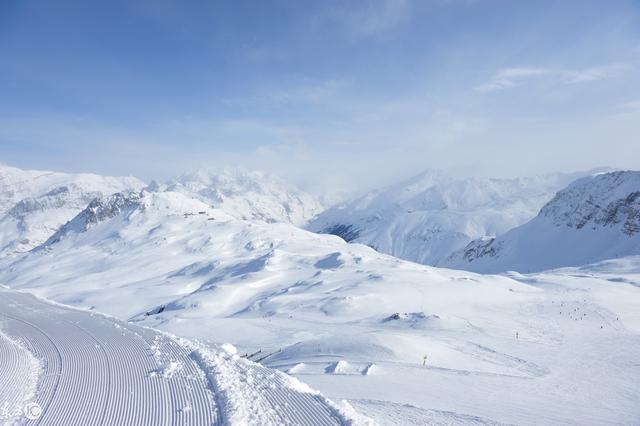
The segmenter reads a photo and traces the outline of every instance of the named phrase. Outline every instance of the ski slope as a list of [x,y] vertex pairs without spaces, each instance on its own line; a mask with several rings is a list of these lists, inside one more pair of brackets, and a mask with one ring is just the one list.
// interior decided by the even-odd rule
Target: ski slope
[[31,410],[29,403],[35,395],[38,377],[41,370],[40,362],[25,346],[0,331],[0,372],[2,372],[2,383],[0,387],[0,401],[4,404],[0,409],[0,423],[14,424],[20,414],[14,411],[17,407],[33,415],[32,410],[36,410],[35,414],[38,415],[38,407],[34,406]]
[[30,295],[1,288],[0,293],[0,374],[3,379],[0,396],[11,405],[32,408],[26,415],[0,421],[45,425],[137,425],[290,424],[327,425],[356,424],[358,417],[350,407],[335,404],[296,380],[284,374],[238,358],[233,348],[211,349],[199,344],[176,339],[153,330],[135,326],[101,315],[47,303]]

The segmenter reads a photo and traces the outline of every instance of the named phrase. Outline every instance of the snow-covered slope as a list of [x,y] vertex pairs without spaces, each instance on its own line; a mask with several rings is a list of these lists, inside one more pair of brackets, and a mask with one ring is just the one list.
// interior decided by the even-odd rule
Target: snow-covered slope
[[580,179],[558,192],[554,198],[544,206],[533,220],[494,239],[475,240],[445,262],[446,266],[480,272],[495,272],[509,270],[524,272],[537,271],[564,266],[577,266],[607,259],[640,254],[640,173],[632,170],[600,174]]
[[[343,412],[351,407],[334,403],[291,377],[240,358],[232,346],[212,347],[180,339],[146,328],[139,327],[101,315],[47,303],[30,295],[0,288],[0,312],[2,331],[0,335],[0,372],[2,379],[0,394],[4,399],[0,419],[1,424],[39,424],[72,426],[113,425],[159,426],[164,425],[263,425],[308,424],[332,426],[367,423]],[[18,342],[28,342],[28,350]]]
[[145,185],[133,177],[109,177],[90,174],[71,174],[41,171],[26,170],[0,165],[0,256],[4,256],[17,252],[25,252],[42,243],[62,225],[87,206],[94,198],[126,190],[140,189]]
[[378,192],[374,191],[354,200],[329,209],[321,214],[309,224],[308,229],[313,231],[338,235],[346,240],[366,244],[381,252],[425,264],[436,265],[456,250],[461,249],[473,239],[488,236],[496,236],[531,219],[545,202],[551,199],[556,191],[583,174],[557,174],[515,179],[494,179],[476,178],[456,179],[438,171],[428,171]]
[[545,276],[539,283],[535,277],[482,276],[467,272],[438,269],[396,259],[359,244],[348,244],[338,237],[311,233],[286,223],[269,223],[259,220],[240,220],[203,202],[180,193],[144,191],[137,195],[114,195],[93,203],[39,249],[15,259],[0,260],[0,282],[65,303],[90,308],[182,336],[212,342],[231,342],[252,359],[299,377],[333,398],[348,399],[351,404],[386,424],[494,424],[498,422],[521,424],[627,424],[640,417],[637,395],[640,321],[637,308],[640,297],[640,286],[635,268],[627,268],[625,275],[573,279],[561,274]]
[[213,207],[221,209],[239,219],[257,219],[269,222],[284,222],[302,225],[322,210],[322,206],[318,199],[290,185],[278,178],[255,171],[251,172],[235,170],[227,170],[217,173],[201,170],[196,172],[182,175],[163,185],[157,184],[152,184],[151,189],[173,191],[197,198]]

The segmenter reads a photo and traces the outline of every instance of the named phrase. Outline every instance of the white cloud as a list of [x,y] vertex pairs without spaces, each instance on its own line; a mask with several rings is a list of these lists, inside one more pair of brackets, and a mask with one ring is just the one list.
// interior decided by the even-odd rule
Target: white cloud
[[505,89],[518,85],[522,81],[534,77],[546,75],[553,73],[553,70],[542,68],[518,67],[514,68],[507,68],[498,70],[489,82],[475,88],[475,90],[481,93],[488,93]]
[[618,63],[601,66],[575,70],[573,69],[530,67],[521,67],[505,68],[498,70],[490,80],[486,83],[476,87],[474,90],[484,94],[508,89],[522,84],[535,78],[542,78],[540,77],[552,78],[566,84],[571,84],[602,80],[616,77],[630,69],[630,66]]
[[320,22],[325,21],[337,23],[346,29],[352,35],[358,37],[368,37],[393,29],[405,22],[411,16],[412,4],[412,0],[367,0],[358,2],[338,2],[340,6],[327,9],[323,15],[318,17]]
[[363,8],[357,13],[353,15],[353,21],[355,33],[364,36],[372,35],[395,27],[401,23],[409,16],[410,6],[409,0],[380,0],[375,2],[367,8]]
[[601,80],[616,77],[630,68],[629,66],[622,64],[611,64],[606,66],[589,68],[575,71],[566,71],[565,73],[568,83],[576,83]]

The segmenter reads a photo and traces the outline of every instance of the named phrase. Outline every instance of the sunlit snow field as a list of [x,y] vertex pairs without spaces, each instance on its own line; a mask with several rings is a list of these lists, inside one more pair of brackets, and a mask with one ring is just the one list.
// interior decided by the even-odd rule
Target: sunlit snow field
[[629,424],[640,417],[637,399],[640,376],[640,257],[631,257],[581,268],[571,268],[536,274],[481,275],[414,264],[378,253],[366,246],[346,243],[337,237],[310,233],[290,225],[238,220],[200,201],[172,192],[147,192],[112,218],[91,227],[87,232],[61,232],[57,241],[15,261],[7,259],[0,273],[0,282],[67,304],[95,310],[181,336],[219,343],[228,342],[252,359],[288,373],[336,400],[346,399],[357,410],[382,424],[467,423],[566,424]]

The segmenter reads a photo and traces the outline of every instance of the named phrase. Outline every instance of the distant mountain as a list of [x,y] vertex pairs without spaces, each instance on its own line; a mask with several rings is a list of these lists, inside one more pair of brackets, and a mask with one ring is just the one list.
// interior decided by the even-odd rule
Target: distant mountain
[[443,262],[443,266],[488,273],[510,270],[521,272],[532,272],[566,266],[578,266],[607,259],[640,254],[640,171],[620,171],[595,175],[580,179],[559,192],[553,199],[544,206],[533,220],[496,238],[475,240]]
[[127,209],[134,210],[140,208],[145,208],[139,203],[143,196],[144,192],[137,193],[132,191],[128,193],[117,193],[107,197],[101,197],[93,199],[86,208],[71,220],[65,224],[43,244],[33,251],[49,247],[54,244],[59,242],[69,234],[73,233],[76,234],[88,231],[91,227],[120,214]]
[[268,222],[285,222],[297,225],[302,225],[322,210],[321,202],[311,195],[300,190],[275,177],[260,172],[232,171],[227,170],[216,173],[201,170],[196,172],[182,175],[162,185],[155,183],[149,189],[154,190],[178,192],[198,199],[214,207],[224,211],[239,219],[256,219]]
[[132,177],[109,177],[92,174],[70,174],[44,171],[26,170],[0,165],[0,257],[14,253],[27,251],[44,242],[65,223],[81,211],[95,198],[121,191],[141,189],[144,185],[140,180]]
[[557,174],[511,179],[470,178],[458,179],[437,171],[427,171],[419,175],[383,190],[370,192],[356,199],[331,208],[321,214],[308,225],[308,229],[315,232],[336,234],[348,241],[366,244],[381,252],[424,264],[437,265],[455,251],[464,247],[474,239],[488,236],[493,237],[525,222],[533,217],[544,203],[551,199],[557,190],[587,173]]

